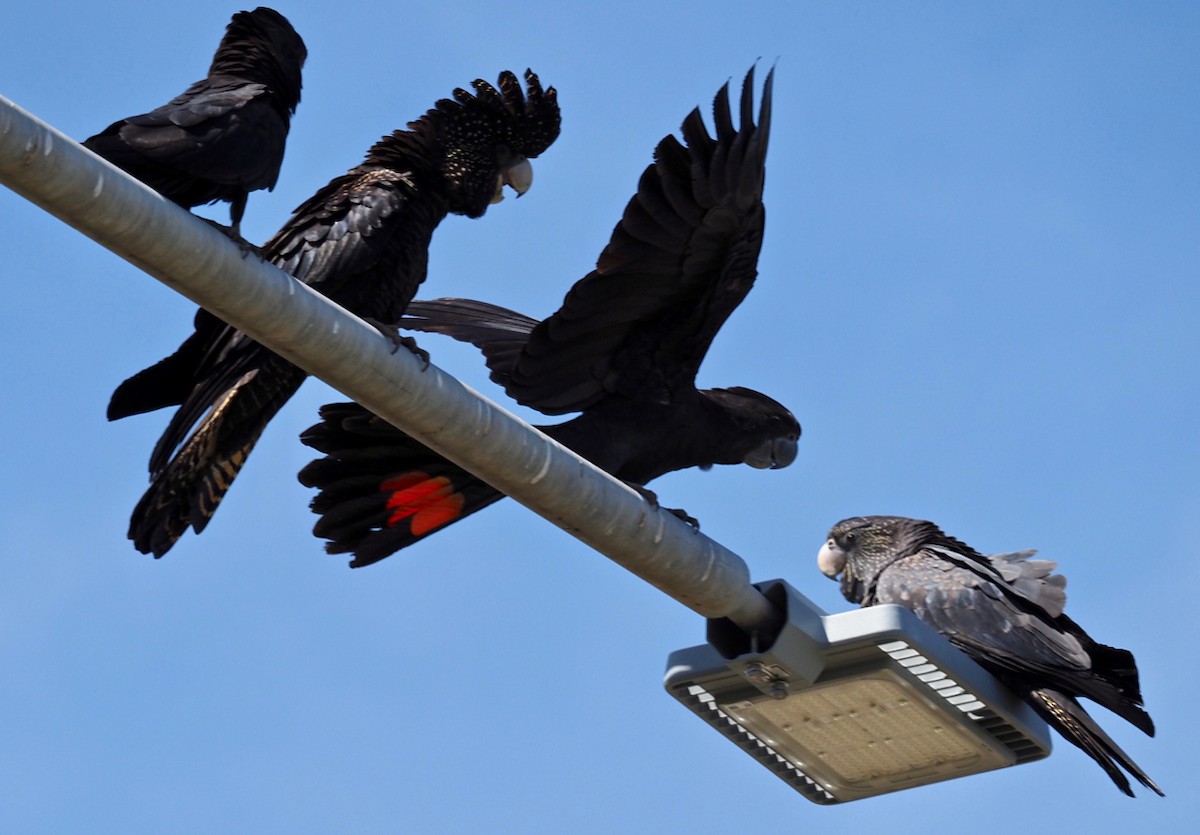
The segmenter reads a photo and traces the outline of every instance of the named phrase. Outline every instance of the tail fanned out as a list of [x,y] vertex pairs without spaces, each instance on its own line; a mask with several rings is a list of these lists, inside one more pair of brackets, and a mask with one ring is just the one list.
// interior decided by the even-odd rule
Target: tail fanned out
[[302,484],[321,490],[310,505],[320,518],[314,527],[314,534],[327,540],[327,553],[353,553],[352,567],[361,567],[375,562],[503,498],[503,494],[354,403],[337,403],[321,407],[322,422],[301,433],[301,441],[326,455],[303,468],[298,477]]

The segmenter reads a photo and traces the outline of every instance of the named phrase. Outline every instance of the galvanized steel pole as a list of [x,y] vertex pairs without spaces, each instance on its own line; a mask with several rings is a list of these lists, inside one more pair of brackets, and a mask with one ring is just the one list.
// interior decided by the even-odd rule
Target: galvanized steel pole
[[377,330],[278,269],[252,256],[246,258],[228,238],[0,96],[0,182],[386,419],[702,615],[727,618],[749,632],[773,628],[781,615],[749,582],[748,570],[741,558],[663,510],[651,507],[635,492],[432,365],[423,372],[420,361],[407,351],[395,352]]

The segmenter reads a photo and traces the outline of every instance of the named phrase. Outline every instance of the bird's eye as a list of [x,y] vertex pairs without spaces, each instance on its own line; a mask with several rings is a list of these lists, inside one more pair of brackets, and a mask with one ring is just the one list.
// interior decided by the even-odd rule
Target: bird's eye
[[844,548],[848,548],[853,546],[856,540],[856,534],[853,532],[848,532],[843,534],[842,539],[844,544]]

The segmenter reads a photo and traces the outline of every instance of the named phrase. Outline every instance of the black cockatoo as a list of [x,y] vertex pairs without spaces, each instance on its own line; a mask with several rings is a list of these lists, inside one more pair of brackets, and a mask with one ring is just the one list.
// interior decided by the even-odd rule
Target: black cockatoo
[[[543,89],[536,75],[526,71],[527,92],[513,73],[502,72],[497,88],[482,80],[473,81],[474,95],[460,88],[404,130],[383,138],[369,150],[363,163],[316,192],[264,247],[264,258],[361,317],[388,324],[398,321],[426,274],[428,249],[434,230],[448,212],[477,218],[501,198],[505,184],[522,194],[533,181],[529,160],[544,151],[559,134],[560,116],[555,88]],[[190,525],[199,533],[205,526],[266,425],[300,385],[307,374],[202,309],[196,315],[195,333],[172,355],[119,385],[108,408],[109,420],[179,404],[150,459],[151,485],[133,512],[129,534],[138,549],[161,557]]]
[[817,558],[820,570],[832,579],[841,578],[841,591],[849,601],[863,605],[898,604],[912,611],[1028,702],[1053,728],[1095,760],[1125,794],[1134,795],[1121,766],[1143,784],[1162,796],[1162,791],[1097,724],[1076,699],[1084,696],[1111,710],[1147,734],[1154,735],[1154,725],[1143,704],[1135,661],[1130,651],[1099,644],[1064,613],[1066,578],[1052,573],[1057,563],[1030,559],[1034,550],[986,556],[943,532],[931,522],[900,517],[870,516],[846,519],[833,527]]
[[301,71],[307,55],[305,44],[284,16],[267,7],[235,13],[215,54],[207,75],[168,103],[148,113],[122,119],[81,144],[150,186],[169,200],[187,209],[219,200],[231,202],[231,234],[237,238],[249,192],[274,188],[279,174],[290,124],[301,95]]
[[[753,118],[753,71],[742,86],[739,126],[735,128],[726,84],[715,98],[716,138],[710,138],[698,108],[682,123],[683,144],[670,135],[661,141],[595,270],[572,286],[559,310],[542,322],[491,304],[454,299],[412,303],[405,326],[446,334],[482,347],[494,379],[521,404],[551,415],[580,412],[572,421],[539,429],[612,474],[638,487],[659,476],[683,468],[742,463],[761,468],[785,467],[794,460],[800,425],[789,411],[771,398],[747,388],[697,390],[694,378],[716,332],[753,285],[764,226],[762,195],[771,110],[772,73],[765,82],[757,126]],[[311,505],[321,517],[314,529],[330,553],[354,553],[353,567],[368,565],[502,498],[501,493],[353,403],[324,406],[321,422],[301,435],[305,443],[326,454],[300,471],[301,482],[322,490]]]

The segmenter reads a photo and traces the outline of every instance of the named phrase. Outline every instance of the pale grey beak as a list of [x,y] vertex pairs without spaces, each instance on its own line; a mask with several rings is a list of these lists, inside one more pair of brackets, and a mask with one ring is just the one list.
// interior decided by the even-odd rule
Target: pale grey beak
[[493,205],[500,202],[505,198],[503,190],[506,185],[512,187],[519,198],[531,188],[533,181],[533,168],[528,159],[521,157],[517,162],[500,171],[497,182],[496,191],[491,201]]
[[786,467],[793,463],[797,455],[797,441],[792,438],[776,438],[763,443],[744,458],[742,462],[756,469],[777,469]]
[[847,559],[847,553],[835,544],[834,539],[829,539],[821,548],[817,557],[818,566],[822,573],[832,579],[836,579],[843,572]]

